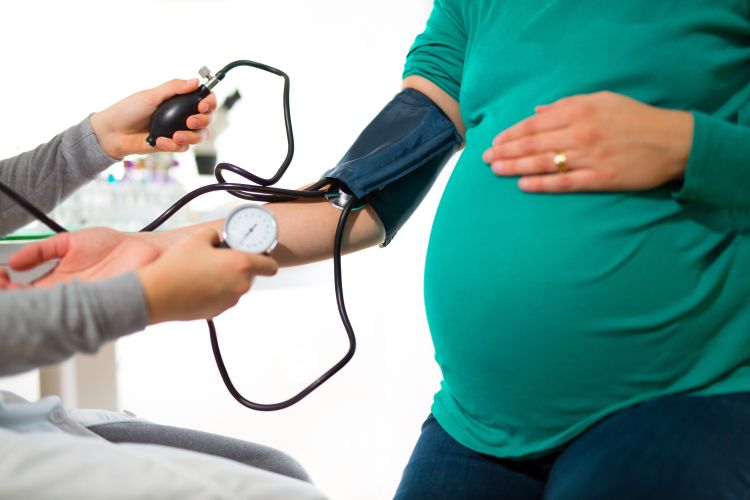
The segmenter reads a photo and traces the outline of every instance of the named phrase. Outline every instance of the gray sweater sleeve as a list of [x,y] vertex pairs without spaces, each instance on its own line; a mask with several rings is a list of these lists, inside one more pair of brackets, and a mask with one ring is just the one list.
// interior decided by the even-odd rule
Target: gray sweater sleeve
[[[0,160],[0,180],[12,188],[46,213],[50,211],[76,189],[95,177],[101,171],[115,161],[102,150],[87,118],[77,125],[70,128],[33,150],[5,160]],[[0,235],[8,233],[31,221],[31,216],[7,197],[0,194]]]
[[117,277],[92,283],[72,282],[47,289],[26,289],[0,292],[0,376],[13,374],[63,360],[77,352],[94,353],[104,343],[124,335],[144,329],[147,323],[147,307],[142,287],[135,273],[131,272]]
[[[147,321],[147,307],[142,287],[135,273],[129,273],[118,277],[91,283],[73,282],[46,289],[0,290],[0,376],[17,373],[43,365],[61,361],[77,352],[94,352],[105,342],[145,328]],[[103,152],[87,118],[34,150],[0,162],[0,180],[46,212],[109,165],[115,161]],[[30,216],[5,196],[0,195],[0,234],[5,234],[30,221]]]

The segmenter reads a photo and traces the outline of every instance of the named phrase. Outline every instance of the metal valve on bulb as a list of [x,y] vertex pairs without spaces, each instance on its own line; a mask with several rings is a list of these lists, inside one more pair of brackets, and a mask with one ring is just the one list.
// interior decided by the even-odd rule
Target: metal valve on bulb
[[186,122],[188,117],[199,113],[197,104],[211,93],[211,89],[217,85],[223,76],[212,76],[208,67],[204,66],[199,70],[200,76],[207,80],[191,93],[173,96],[160,105],[152,116],[150,125],[149,134],[146,141],[150,146],[155,147],[157,137],[164,137],[171,138],[176,131],[189,130]]

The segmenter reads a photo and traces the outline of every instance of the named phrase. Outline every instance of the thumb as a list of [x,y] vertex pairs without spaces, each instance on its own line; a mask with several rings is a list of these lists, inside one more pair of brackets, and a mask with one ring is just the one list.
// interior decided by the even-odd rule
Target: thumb
[[198,230],[185,241],[191,244],[202,244],[208,243],[214,247],[218,246],[220,242],[220,237],[219,233],[215,230],[210,228],[203,228]]
[[176,95],[189,93],[196,90],[199,86],[199,80],[196,78],[188,80],[176,79],[171,80],[148,91],[151,98],[155,101],[157,105]]
[[11,269],[22,271],[30,269],[52,259],[63,258],[67,253],[69,249],[70,239],[69,233],[62,233],[52,237],[26,246],[21,249],[10,257],[8,262]]
[[256,275],[267,276],[274,276],[278,271],[278,264],[272,257],[261,255],[252,254],[248,256],[251,257],[252,267],[252,273]]
[[0,289],[4,288],[10,284],[10,280],[9,276],[7,272],[4,268],[0,267]]

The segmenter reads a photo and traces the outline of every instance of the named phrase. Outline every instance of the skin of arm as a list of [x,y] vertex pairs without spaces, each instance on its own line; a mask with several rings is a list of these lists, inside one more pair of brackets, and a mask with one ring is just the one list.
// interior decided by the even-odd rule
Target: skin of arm
[[448,117],[456,128],[460,135],[465,139],[466,128],[462,120],[459,103],[437,85],[431,81],[419,75],[411,75],[404,79],[402,85],[403,89],[411,88],[420,92],[429,97]]

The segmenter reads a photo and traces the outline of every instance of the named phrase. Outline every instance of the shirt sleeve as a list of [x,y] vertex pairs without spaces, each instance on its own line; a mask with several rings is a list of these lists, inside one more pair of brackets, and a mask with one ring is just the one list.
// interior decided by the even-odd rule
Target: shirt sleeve
[[699,202],[721,208],[741,211],[750,211],[750,101],[731,120],[700,112],[693,112],[694,120],[694,133],[693,142],[681,189],[675,194],[678,199]]
[[59,362],[78,352],[94,353],[101,345],[124,335],[139,331],[146,327],[148,316],[146,301],[141,284],[136,274],[131,272],[110,279],[88,283],[74,281],[46,289],[0,290],[0,376],[18,373],[45,365]]
[[419,75],[431,81],[447,93],[458,102],[462,78],[467,42],[467,33],[462,13],[460,0],[435,0],[431,14],[428,20],[424,32],[417,37],[407,56],[403,76]]
[[[5,160],[0,160],[0,180],[45,212],[49,212],[75,190],[93,178],[100,172],[116,161],[104,153],[92,128],[88,117],[77,125],[70,128],[33,150]],[[31,221],[31,216],[7,197],[0,194],[0,235],[8,233]]]

